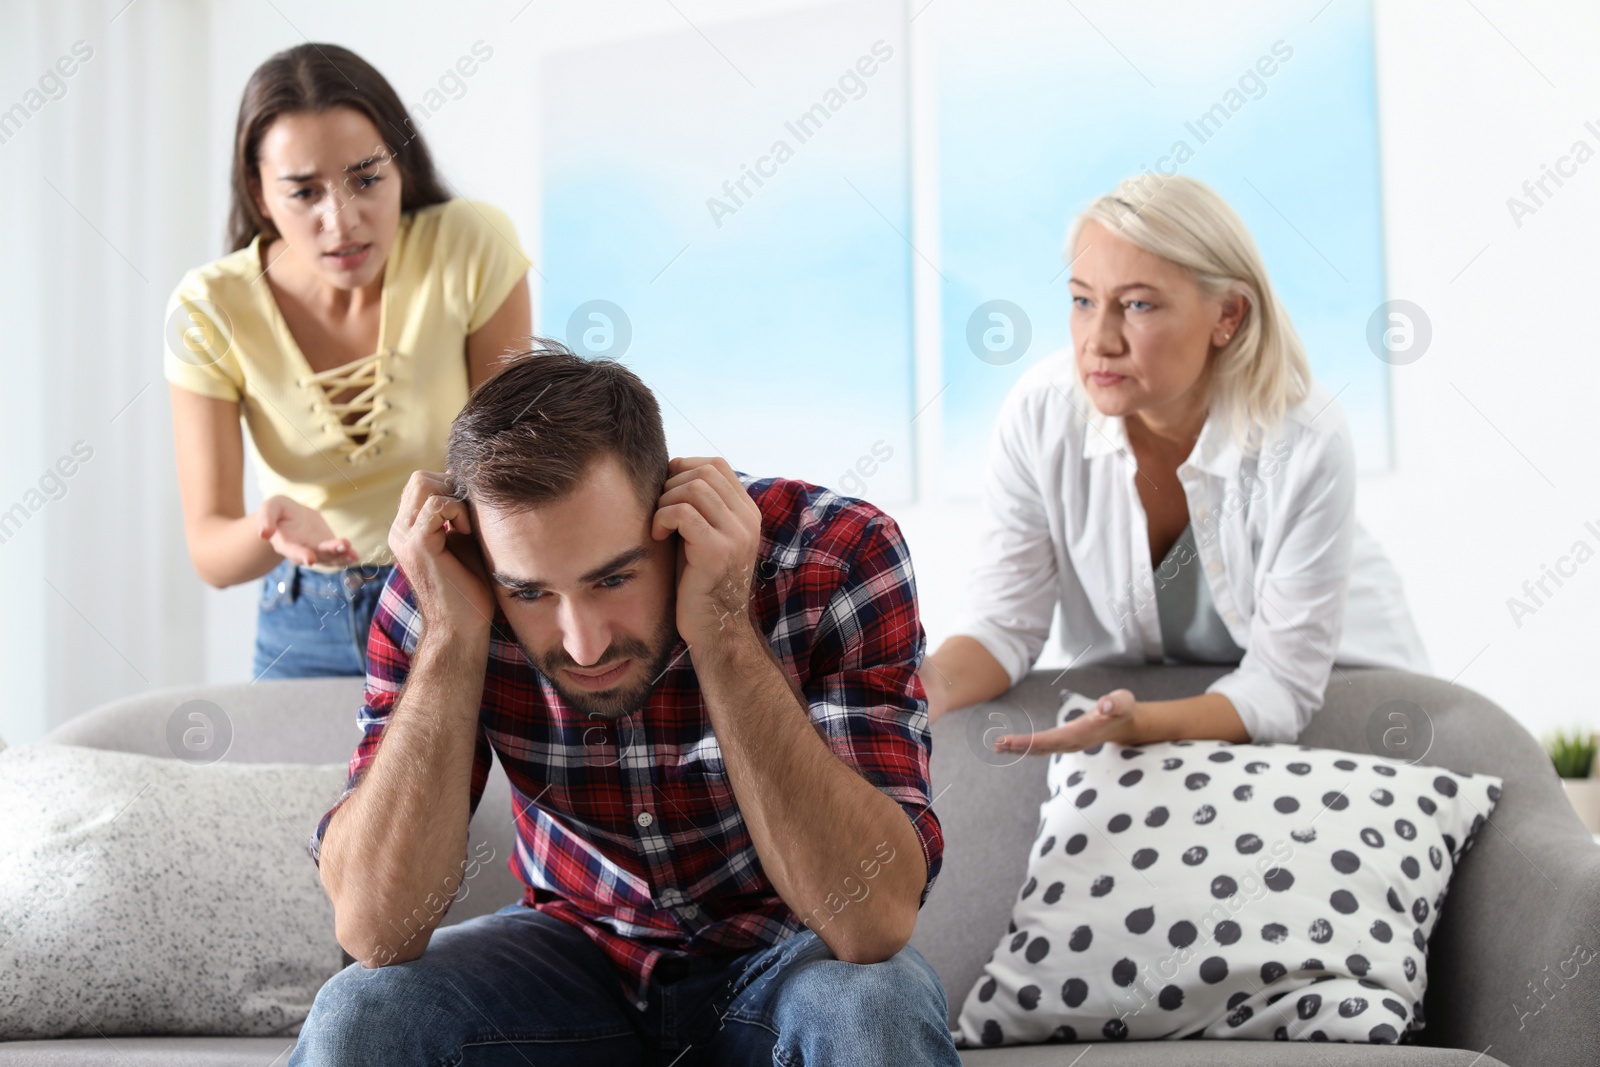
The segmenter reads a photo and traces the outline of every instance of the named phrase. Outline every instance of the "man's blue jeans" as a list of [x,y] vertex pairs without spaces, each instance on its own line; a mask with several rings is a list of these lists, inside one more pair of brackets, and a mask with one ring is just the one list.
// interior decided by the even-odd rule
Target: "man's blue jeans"
[[909,945],[884,962],[866,965],[838,961],[816,933],[806,929],[777,945],[719,958],[694,959],[676,975],[653,976],[642,1009],[625,995],[615,967],[581,929],[519,903],[436,931],[422,957],[371,970],[355,962],[329,980],[318,993],[287,1067],[398,1067],[530,1067],[690,1067],[694,1065],[960,1065],[948,1027],[946,993],[930,965]]

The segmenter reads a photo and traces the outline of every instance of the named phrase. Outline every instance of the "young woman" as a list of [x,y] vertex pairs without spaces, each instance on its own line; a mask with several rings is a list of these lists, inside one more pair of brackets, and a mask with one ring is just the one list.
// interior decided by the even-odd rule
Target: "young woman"
[[[164,372],[169,384],[187,545],[199,575],[216,588],[262,579],[253,675],[260,678],[364,673],[366,636],[377,595],[392,565],[386,542],[402,489],[414,469],[442,469],[448,428],[472,387],[489,376],[499,355],[531,332],[526,257],[505,214],[486,203],[449,198],[395,91],[375,69],[344,47],[309,43],[274,55],[252,74],[240,105],[232,163],[231,254],[186,273],[168,303]],[[252,514],[244,509],[244,423],[263,501]]]
[[1092,711],[1060,727],[995,739],[997,752],[1075,751],[1105,740],[1134,744],[1189,737],[1247,741],[1292,741],[1320,706],[1334,663],[1428,669],[1394,569],[1354,518],[1356,476],[1349,430],[1332,395],[1312,380],[1304,351],[1243,222],[1213,190],[1192,178],[1145,175],[1096,200],[1078,217],[1069,240],[1072,350],[1030,366],[1007,397],[989,453],[984,492],[987,515],[970,619],[928,658],[921,672],[932,718],[1000,696],[1027,674],[1042,649],[1059,605],[1063,646],[1078,664],[1186,662],[1236,665],[1202,693],[1173,701],[1143,702],[1124,688],[1102,696]]

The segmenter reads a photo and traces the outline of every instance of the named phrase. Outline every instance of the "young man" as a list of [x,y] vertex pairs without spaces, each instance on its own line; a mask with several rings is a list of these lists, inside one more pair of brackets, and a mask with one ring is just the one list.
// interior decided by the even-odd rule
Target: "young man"
[[[895,522],[872,506],[796,480],[749,478],[720,458],[668,458],[658,404],[627,368],[541,341],[476,391],[451,428],[446,474],[414,474],[389,537],[397,562],[373,618],[361,739],[343,796],[319,824],[310,848],[335,909],[337,939],[356,960],[318,992],[290,1065],[423,1064],[957,1063],[941,982],[908,940],[941,863],[942,835],[929,798],[927,704],[916,673],[925,649],[909,557]],[[490,915],[435,929],[462,879],[469,824],[485,785],[493,751],[511,783],[519,838],[511,864],[528,888],[521,901]]]

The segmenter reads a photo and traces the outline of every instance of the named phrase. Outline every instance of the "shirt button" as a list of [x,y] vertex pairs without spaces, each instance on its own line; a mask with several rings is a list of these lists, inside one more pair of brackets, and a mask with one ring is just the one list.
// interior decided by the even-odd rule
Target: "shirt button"
[[286,582],[280,581],[277,585],[277,590],[280,595],[286,593]]
[[651,812],[647,811],[640,811],[636,817],[637,824],[641,827],[648,827],[652,825],[654,818]]

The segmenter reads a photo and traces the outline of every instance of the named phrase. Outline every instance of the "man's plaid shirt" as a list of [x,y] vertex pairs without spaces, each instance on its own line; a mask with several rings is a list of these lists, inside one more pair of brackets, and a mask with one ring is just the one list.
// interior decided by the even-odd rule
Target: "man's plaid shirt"
[[[527,887],[522,901],[582,928],[613,961],[630,999],[642,999],[651,973],[664,955],[728,955],[781,942],[805,927],[767,879],[739,808],[682,638],[643,709],[614,720],[585,716],[569,707],[524,655],[504,615],[497,608],[482,697],[470,800],[475,813],[496,753],[508,777],[519,838],[508,865]],[[763,514],[751,610],[786,673],[806,696],[813,725],[835,756],[901,805],[919,838],[928,873],[920,902],[925,902],[941,865],[943,838],[929,795],[930,736],[925,695],[917,674],[926,650],[910,558],[896,522],[872,505],[801,481],[738,475]],[[346,790],[317,826],[309,846],[314,861],[330,819],[374,758],[420,637],[421,618],[409,585],[397,566],[381,594],[370,631],[361,738],[350,764]]]

